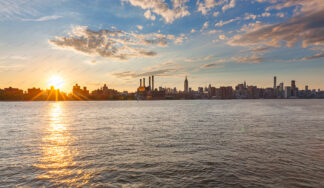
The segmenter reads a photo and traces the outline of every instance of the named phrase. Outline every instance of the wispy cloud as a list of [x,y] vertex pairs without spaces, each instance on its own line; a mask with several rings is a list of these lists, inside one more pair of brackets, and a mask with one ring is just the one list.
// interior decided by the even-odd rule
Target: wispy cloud
[[[197,2],[197,7],[198,5],[197,11],[203,13],[201,14],[206,15],[213,7],[221,5],[225,2],[227,1],[225,0],[218,0],[220,1],[212,0],[203,0],[199,1],[199,0]],[[216,16],[219,14],[217,13],[216,13],[217,15]],[[214,15],[215,17],[215,12]]]
[[155,20],[155,15],[152,13],[162,16],[166,23],[171,23],[176,19],[184,17],[190,15],[190,13],[187,9],[186,2],[187,4],[188,0],[171,0],[172,4],[172,8],[169,8],[169,7],[168,3],[163,0],[120,0],[123,2],[129,2],[131,5],[142,8],[142,9],[146,10],[146,11],[144,15],[147,19]]
[[212,63],[204,64],[200,66],[200,69],[212,69],[210,68],[214,69],[217,69],[222,68],[225,66],[223,65],[222,65],[217,62],[216,63]]
[[303,61],[310,60],[318,59],[323,58],[324,58],[324,53],[320,53],[316,54],[312,56],[302,58]]
[[14,55],[10,55],[8,56],[3,56],[1,57],[0,55],[0,60],[25,60],[29,59],[25,56]]
[[200,31],[201,32],[202,32],[206,29],[207,29],[209,25],[208,21],[206,21],[203,25]]
[[9,20],[13,18],[17,18],[22,17],[26,15],[31,16],[35,16],[39,13],[38,12],[36,9],[32,8],[32,5],[36,2],[29,2],[29,3],[23,0],[9,1],[8,1],[2,0],[4,1],[0,1],[0,21],[7,20]]
[[31,19],[23,18],[20,20],[25,21],[32,21],[39,22],[43,21],[56,20],[60,18],[62,18],[62,16],[56,15],[52,15],[50,16],[45,16],[37,18]]
[[264,59],[263,58],[256,55],[251,55],[253,56],[247,56],[237,57],[233,57],[232,60],[237,62],[238,63],[245,63],[254,64],[264,62]]
[[140,30],[144,29],[143,28],[143,26],[141,25],[136,25],[136,27]]
[[42,14],[43,9],[55,7],[53,5],[61,4],[63,2],[67,0],[54,0],[56,1],[48,0],[0,0],[0,21],[12,20],[16,20],[37,21],[43,21],[57,19],[59,18],[55,15],[53,15],[41,17],[39,16],[45,14]]
[[161,70],[157,70],[151,71],[138,73],[136,72],[130,71],[118,72],[114,72],[110,74],[118,78],[122,79],[135,78],[149,76],[153,75],[158,76],[168,76],[169,74],[177,71],[177,69],[159,69]]
[[241,19],[240,17],[236,17],[238,18],[234,18],[227,21],[224,21],[222,20],[215,24],[215,27],[222,27],[224,25],[231,23],[235,21],[237,21]]
[[190,58],[183,60],[186,62],[191,62],[189,63],[194,62],[207,61],[212,59],[215,57],[212,55],[208,55],[210,56],[200,57],[194,58]]
[[236,4],[236,0],[230,0],[230,2],[222,7],[222,11],[225,12],[227,10],[231,8],[234,8]]

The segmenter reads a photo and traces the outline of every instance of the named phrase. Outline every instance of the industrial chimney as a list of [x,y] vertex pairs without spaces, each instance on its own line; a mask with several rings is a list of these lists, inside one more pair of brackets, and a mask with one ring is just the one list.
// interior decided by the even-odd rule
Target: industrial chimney
[[152,74],[152,89],[154,92],[154,76]]
[[145,78],[143,78],[143,87],[145,87]]
[[149,88],[151,91],[151,77],[149,75]]
[[142,87],[142,79],[140,79],[140,87]]

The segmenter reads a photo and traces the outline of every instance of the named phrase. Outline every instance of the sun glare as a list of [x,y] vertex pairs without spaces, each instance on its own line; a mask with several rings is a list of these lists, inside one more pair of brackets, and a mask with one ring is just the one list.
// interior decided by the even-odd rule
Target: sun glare
[[64,79],[63,81],[62,77],[55,75],[56,76],[52,76],[49,80],[48,84],[50,85],[48,86],[54,86],[55,89],[62,89],[62,87],[64,84]]

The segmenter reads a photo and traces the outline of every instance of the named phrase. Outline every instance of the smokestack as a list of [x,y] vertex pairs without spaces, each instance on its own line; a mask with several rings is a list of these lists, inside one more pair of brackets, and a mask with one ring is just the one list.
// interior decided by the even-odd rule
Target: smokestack
[[154,92],[154,76],[152,74],[152,89]]
[[142,79],[140,79],[140,87],[142,87]]
[[151,91],[151,77],[149,75],[149,88]]
[[143,78],[143,87],[145,87],[145,78]]

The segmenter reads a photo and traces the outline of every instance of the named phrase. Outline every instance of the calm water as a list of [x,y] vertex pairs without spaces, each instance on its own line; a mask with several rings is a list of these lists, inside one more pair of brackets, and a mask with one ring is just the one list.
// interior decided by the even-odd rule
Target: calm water
[[62,186],[69,187],[206,187],[324,187],[324,100],[232,100],[228,101],[208,100],[197,100],[193,101],[138,101],[79,102],[0,102],[0,187],[37,187],[41,186],[52,187]]

